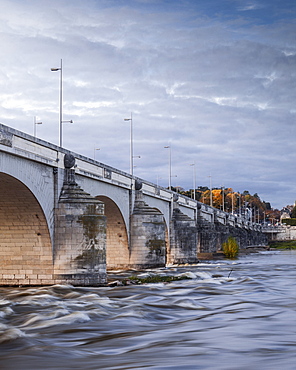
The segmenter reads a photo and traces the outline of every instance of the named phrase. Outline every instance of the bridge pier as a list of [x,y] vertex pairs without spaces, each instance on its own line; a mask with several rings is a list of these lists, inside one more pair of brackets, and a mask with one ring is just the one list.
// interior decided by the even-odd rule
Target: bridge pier
[[107,282],[106,265],[106,218],[104,215],[104,203],[84,192],[75,182],[73,169],[65,168],[65,178],[58,204],[56,212],[56,220],[54,256],[54,268],[55,280],[61,283],[68,283],[73,285],[88,286],[96,286],[103,285]]
[[173,204],[173,211],[171,223],[170,244],[168,255],[168,263],[173,264],[177,264],[194,263],[198,262],[197,255],[197,234],[196,221],[192,219],[188,216],[182,213],[178,207],[177,200],[177,195]]
[[155,208],[150,207],[144,202],[142,193],[140,189],[140,185],[138,185],[138,189],[135,190],[135,200],[133,212],[131,216],[131,228],[130,251],[130,267],[135,268],[160,267],[165,266],[166,260],[166,229],[163,214]]

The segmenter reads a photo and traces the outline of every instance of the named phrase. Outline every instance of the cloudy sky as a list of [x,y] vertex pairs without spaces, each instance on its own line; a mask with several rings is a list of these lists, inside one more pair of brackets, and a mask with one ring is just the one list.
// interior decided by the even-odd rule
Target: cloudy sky
[[127,172],[130,166],[130,122],[123,119],[133,116],[134,154],[134,175],[163,186],[168,186],[170,150],[172,163],[172,185],[192,189],[195,168],[197,185],[219,187],[232,187],[235,191],[256,193],[276,209],[296,201],[296,119],[296,4],[294,0],[46,0],[0,0],[0,122],[30,134],[34,132],[34,116],[44,124],[37,126],[37,137],[56,144],[59,142],[59,72],[50,72],[63,61],[63,120],[71,120],[75,123],[63,123],[63,147],[97,160]]

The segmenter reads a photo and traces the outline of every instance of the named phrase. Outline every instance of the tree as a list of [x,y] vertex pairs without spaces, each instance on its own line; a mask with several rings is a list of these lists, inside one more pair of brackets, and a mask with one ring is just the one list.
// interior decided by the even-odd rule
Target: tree
[[[224,211],[228,213],[242,214],[242,215],[247,214],[251,209],[252,215],[252,221],[257,222],[262,222],[267,221],[272,223],[279,222],[280,218],[280,211],[272,209],[270,203],[262,201],[256,192],[253,196],[246,189],[242,193],[234,192],[232,188],[213,188],[212,193],[213,207],[223,210],[223,198],[224,200]],[[209,187],[198,186],[195,192],[195,199],[210,206],[211,193]],[[193,197],[193,189],[185,191],[181,191],[181,193],[189,197]],[[296,219],[296,205],[293,210]]]
[[296,218],[296,206],[294,206],[291,213],[291,218]]

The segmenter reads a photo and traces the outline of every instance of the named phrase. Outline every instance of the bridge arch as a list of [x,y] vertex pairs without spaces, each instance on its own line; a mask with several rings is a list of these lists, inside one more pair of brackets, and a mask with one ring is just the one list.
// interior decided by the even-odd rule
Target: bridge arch
[[[34,162],[24,158],[20,158],[9,153],[1,153],[0,162],[0,173],[5,174],[17,179],[27,187],[35,197],[42,209],[47,220],[47,222],[52,242],[53,241],[54,227],[54,214],[55,184],[57,175],[55,179],[53,168],[44,164]],[[62,182],[60,186],[61,189]]]
[[29,188],[19,180],[0,171],[0,254],[2,269],[0,276],[0,280],[6,283],[10,281],[12,285],[19,284],[40,284],[40,280],[47,280],[47,283],[52,278],[53,270],[53,261],[51,239],[47,221],[41,206],[36,198]]
[[106,259],[107,269],[118,268],[123,268],[128,267],[129,262],[129,258],[128,235],[127,228],[122,214],[117,204],[110,198],[106,196],[101,195],[95,197],[104,203],[105,207],[105,215],[107,219],[107,226],[106,235],[107,239],[106,244]]

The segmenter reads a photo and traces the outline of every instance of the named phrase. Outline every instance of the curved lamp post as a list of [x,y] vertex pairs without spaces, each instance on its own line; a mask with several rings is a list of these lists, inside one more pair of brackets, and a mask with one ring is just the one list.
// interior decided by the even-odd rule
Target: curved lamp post
[[96,151],[99,151],[101,149],[99,148],[95,148],[94,146],[94,160],[96,160]]
[[133,152],[133,128],[132,111],[131,113],[131,117],[129,118],[125,118],[124,121],[130,121],[130,173],[133,179],[133,157],[134,159]]
[[171,167],[172,167],[171,160],[171,145],[167,145],[169,146],[165,146],[164,148],[169,149],[169,190],[171,190],[171,176],[172,178],[171,172],[172,174]]
[[196,174],[195,161],[192,165],[191,163],[190,166],[193,166],[193,199],[196,200],[196,196],[195,192],[196,188]]
[[63,121],[63,87],[62,76],[63,70],[62,63],[62,59],[61,59],[59,68],[51,68],[51,71],[56,72],[56,71],[60,71],[60,86],[59,105],[59,146],[62,147],[63,132],[62,124],[65,122],[73,123],[73,120],[65,121]]
[[60,62],[60,67],[58,68],[51,68],[51,71],[56,72],[56,71],[60,71],[60,88],[59,105],[59,146],[62,147],[62,58]]
[[37,125],[41,125],[43,123],[41,122],[37,122],[36,120],[36,116],[34,116],[34,137],[36,137],[36,127]]
[[213,202],[212,187],[212,177],[211,175],[207,176],[210,178],[210,206],[213,207]]

